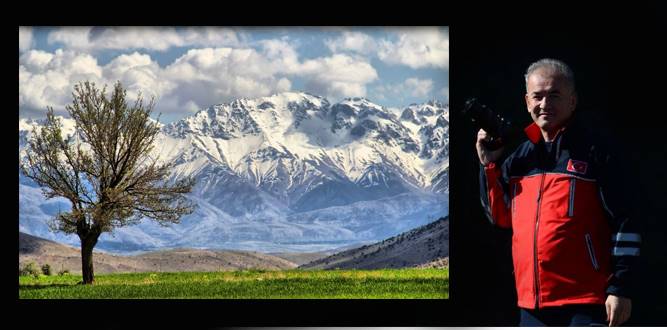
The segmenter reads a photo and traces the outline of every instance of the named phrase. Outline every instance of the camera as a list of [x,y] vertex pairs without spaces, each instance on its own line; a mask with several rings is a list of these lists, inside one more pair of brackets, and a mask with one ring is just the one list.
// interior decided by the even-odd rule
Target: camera
[[463,114],[464,116],[469,118],[477,127],[482,129],[487,132],[490,138],[489,142],[485,142],[485,146],[491,150],[496,150],[502,147],[509,138],[514,135],[514,129],[511,121],[499,115],[488,106],[482,103],[476,98],[470,98],[465,103]]

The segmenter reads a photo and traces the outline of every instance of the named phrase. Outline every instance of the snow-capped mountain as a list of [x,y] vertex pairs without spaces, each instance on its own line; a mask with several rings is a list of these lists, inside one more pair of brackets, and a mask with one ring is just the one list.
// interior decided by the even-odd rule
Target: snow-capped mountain
[[[163,227],[146,220],[136,226],[117,229],[114,235],[103,234],[98,244],[99,248],[115,251],[169,247],[244,248],[263,251],[324,249],[365,241],[380,240],[434,220],[448,214],[448,106],[437,102],[410,105],[398,116],[384,107],[363,98],[349,98],[334,104],[324,98],[306,93],[287,92],[257,99],[239,99],[227,104],[214,105],[191,116],[163,126],[156,141],[155,156],[173,165],[173,179],[193,175],[198,182],[190,196],[198,205],[196,212],[183,218],[180,224]],[[27,233],[65,242],[62,234],[47,233],[39,220],[51,216],[66,202],[40,199],[29,179],[20,179],[20,228]],[[19,124],[19,150],[24,148],[32,126],[40,126],[42,122],[20,119]],[[66,135],[75,132],[72,119],[62,119]]]

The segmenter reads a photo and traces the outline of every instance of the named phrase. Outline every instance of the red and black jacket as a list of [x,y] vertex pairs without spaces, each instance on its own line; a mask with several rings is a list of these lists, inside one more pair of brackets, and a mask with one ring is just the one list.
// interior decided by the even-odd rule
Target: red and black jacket
[[574,121],[561,131],[550,145],[544,142],[538,126],[532,124],[525,129],[529,139],[518,147],[499,167],[493,163],[481,168],[480,179],[482,204],[490,221],[497,226],[512,229],[512,252],[519,307],[530,309],[571,304],[604,304],[608,293],[631,298],[632,271],[639,255],[640,235],[629,220],[631,191],[624,181],[631,173],[618,170],[609,148],[596,141],[591,130],[579,127]]

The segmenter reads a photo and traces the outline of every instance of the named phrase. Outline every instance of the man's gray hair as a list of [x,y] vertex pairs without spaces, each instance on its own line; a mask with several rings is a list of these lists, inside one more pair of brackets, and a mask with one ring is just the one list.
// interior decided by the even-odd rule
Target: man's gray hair
[[567,83],[571,86],[573,91],[575,90],[575,83],[574,74],[570,67],[562,61],[548,58],[544,58],[537,61],[531,64],[528,68],[525,75],[526,85],[526,89],[529,77],[535,71],[542,68],[547,68],[553,70],[556,74],[561,75],[566,79]]

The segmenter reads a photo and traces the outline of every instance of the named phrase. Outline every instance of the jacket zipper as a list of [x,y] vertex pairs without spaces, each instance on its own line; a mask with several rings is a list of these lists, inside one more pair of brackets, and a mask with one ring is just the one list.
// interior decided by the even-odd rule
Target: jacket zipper
[[595,253],[593,246],[592,238],[591,238],[590,234],[586,233],[585,236],[586,243],[589,255],[594,269],[597,271],[599,270],[599,265],[596,258]]
[[539,222],[539,218],[541,205],[541,200],[544,181],[545,173],[542,173],[541,181],[537,199],[537,208],[535,225],[534,238],[534,247],[533,251],[534,257],[534,276],[535,298],[535,309],[539,308],[539,283],[538,278],[539,280],[538,260],[537,253],[537,238]]
[[571,178],[570,181],[570,187],[569,202],[568,215],[569,217],[573,217],[574,213],[575,190],[576,180],[575,178]]
[[512,215],[514,218],[515,214],[516,206],[516,201],[517,193],[518,183],[514,183],[512,195]]

